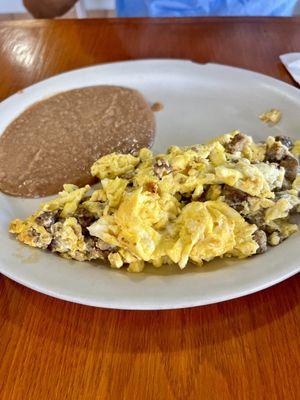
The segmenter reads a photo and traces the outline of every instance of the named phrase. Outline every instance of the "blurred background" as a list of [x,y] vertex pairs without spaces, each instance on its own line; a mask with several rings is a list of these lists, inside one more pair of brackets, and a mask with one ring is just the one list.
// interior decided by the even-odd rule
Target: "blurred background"
[[[60,18],[98,18],[115,17],[115,0],[80,0],[73,8]],[[23,0],[0,0],[0,20],[12,20],[29,19],[33,18],[27,11],[23,4]]]
[[[59,18],[108,18],[116,16],[115,0],[79,0],[71,9]],[[29,19],[33,18],[27,11],[23,4],[23,0],[0,0],[0,20],[12,20]],[[298,0],[295,5],[292,12],[295,15],[300,15],[300,0]],[[128,0],[128,3],[134,3],[141,0]],[[273,3],[269,0],[262,0],[261,3]]]
[[[98,18],[115,17],[115,0],[79,0],[75,6],[70,10],[60,18]],[[29,19],[33,18],[27,11],[23,4],[23,0],[0,0],[0,20],[12,20]]]

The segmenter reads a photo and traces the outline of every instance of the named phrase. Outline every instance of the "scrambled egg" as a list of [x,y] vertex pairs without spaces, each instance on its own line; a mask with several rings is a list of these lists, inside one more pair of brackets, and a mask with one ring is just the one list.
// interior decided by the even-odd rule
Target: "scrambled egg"
[[[146,261],[157,267],[167,263],[177,263],[182,270],[189,263],[200,265],[217,257],[232,257],[245,258],[266,250],[267,244],[276,245],[296,231],[297,226],[288,222],[289,213],[299,208],[300,175],[284,189],[286,170],[281,165],[268,159],[268,153],[274,144],[275,138],[268,138],[265,143],[255,144],[251,137],[235,131],[217,138],[206,144],[183,147],[171,146],[166,153],[154,156],[149,149],[141,149],[137,155],[111,153],[97,160],[91,168],[92,175],[98,178],[100,184],[93,190],[88,186],[81,188],[71,185],[64,185],[64,191],[54,200],[42,205],[39,211],[24,221],[16,220],[11,222],[9,231],[17,235],[18,240],[32,246],[53,251],[64,257],[80,260],[107,259],[113,268],[120,268],[125,264],[131,272],[142,272]],[[293,157],[287,148],[283,146],[285,156]]]
[[294,142],[294,145],[292,149],[292,152],[294,156],[299,158],[300,156],[300,140],[298,140]]
[[271,109],[271,110],[264,113],[259,116],[259,117],[262,121],[272,125],[278,124],[277,123],[281,120],[282,116],[282,112],[279,110],[275,109]]

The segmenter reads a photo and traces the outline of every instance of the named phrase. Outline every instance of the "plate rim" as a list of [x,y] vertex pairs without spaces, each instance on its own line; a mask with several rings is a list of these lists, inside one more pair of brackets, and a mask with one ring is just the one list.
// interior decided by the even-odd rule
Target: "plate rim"
[[231,296],[230,294],[221,296],[217,298],[202,301],[198,301],[183,303],[184,302],[176,303],[165,303],[158,306],[148,305],[132,306],[128,305],[120,306],[120,302],[117,301],[115,306],[114,301],[107,302],[101,301],[101,302],[85,300],[78,297],[73,297],[70,295],[66,295],[39,287],[23,279],[15,278],[7,272],[3,272],[0,265],[0,273],[13,281],[41,294],[49,296],[53,298],[81,305],[84,305],[92,307],[110,309],[121,310],[142,311],[169,310],[191,308],[204,306],[228,301],[241,298],[270,288],[290,278],[300,272],[300,265],[285,275],[281,275],[276,279],[262,284],[251,289],[236,291]]
[[[73,69],[56,74],[48,77],[23,88],[3,99],[0,103],[1,106],[6,104],[10,100],[21,95],[29,90],[40,86],[50,80],[63,77],[72,73],[83,71],[87,71],[103,67],[116,66],[124,64],[128,65],[131,64],[154,63],[162,64],[166,63],[181,64],[187,64],[202,68],[220,68],[230,70],[236,73],[246,74],[251,73],[252,76],[265,81],[267,80],[271,83],[277,82],[276,84],[288,90],[291,90],[296,96],[299,95],[299,89],[295,86],[279,79],[250,69],[214,62],[210,62],[202,63],[194,61],[190,59],[164,58],[142,58],[144,59],[139,59],[120,61],[116,61],[105,63],[99,63],[83,67]],[[0,132],[0,136],[4,133]]]

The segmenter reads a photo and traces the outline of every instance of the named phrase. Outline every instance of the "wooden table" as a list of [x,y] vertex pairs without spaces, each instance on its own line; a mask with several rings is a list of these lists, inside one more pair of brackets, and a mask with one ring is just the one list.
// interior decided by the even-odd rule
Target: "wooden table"
[[[243,298],[215,305],[175,311],[140,312],[98,309],[60,301],[32,291],[2,276],[0,280],[0,400],[104,399],[149,399],[161,400],[186,399],[208,400],[221,399],[295,399],[299,391],[299,278],[295,277],[262,292]],[[233,18],[227,19],[214,19],[116,20],[5,22],[0,24],[0,95],[1,99],[35,82],[63,71],[88,65],[119,60],[155,57],[188,58],[200,62],[214,61],[247,68],[268,74],[291,83],[291,79],[278,59],[279,54],[300,50],[300,19]]]

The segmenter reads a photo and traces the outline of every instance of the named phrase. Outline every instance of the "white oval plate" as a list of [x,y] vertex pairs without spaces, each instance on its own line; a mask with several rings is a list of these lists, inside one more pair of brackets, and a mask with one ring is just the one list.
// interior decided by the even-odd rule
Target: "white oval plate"
[[[282,131],[295,138],[299,134],[300,92],[295,88],[272,78],[248,71],[221,65],[209,64],[202,65],[180,60],[142,60],[94,66],[65,73],[38,83],[10,97],[0,104],[0,133],[24,109],[35,102],[55,93],[74,88],[100,84],[111,84],[127,86],[140,90],[150,102],[163,102],[164,110],[156,114],[157,130],[153,151],[164,151],[170,144],[185,145],[204,142],[213,137],[238,128],[259,140]],[[300,264],[299,247],[299,234],[294,235],[278,247],[270,249],[267,253],[243,261],[226,259],[207,264],[200,268],[189,266],[182,272],[175,266],[158,269],[149,268],[143,273],[135,274],[114,270],[102,265],[64,260],[55,255],[22,245],[7,233],[7,227],[10,220],[17,217],[23,218],[35,210],[41,200],[20,199],[0,194],[0,271],[12,279],[35,290],[64,300],[101,307],[125,309],[167,309],[188,307],[218,302],[249,294],[275,284],[298,272]],[[269,128],[258,119],[258,115],[271,108],[277,108],[283,111],[283,119],[276,128]]]

